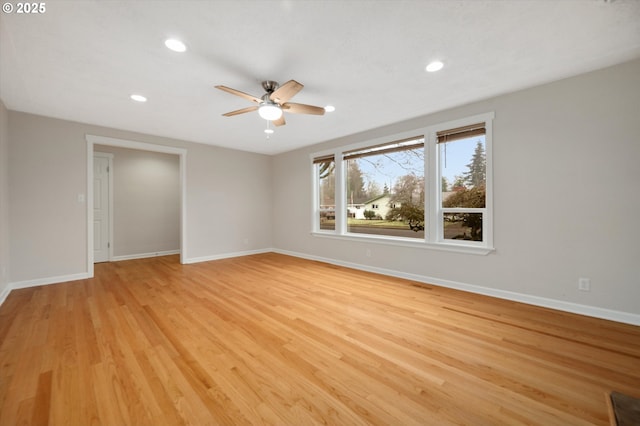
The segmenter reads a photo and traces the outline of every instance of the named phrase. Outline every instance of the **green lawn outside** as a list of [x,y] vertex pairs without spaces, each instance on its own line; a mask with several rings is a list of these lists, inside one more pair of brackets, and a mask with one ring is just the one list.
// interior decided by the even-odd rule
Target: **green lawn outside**
[[[360,219],[348,218],[347,226],[364,226],[371,227],[392,228],[396,228],[409,229],[409,225],[404,222],[400,221],[374,220]],[[323,220],[322,223],[324,225],[335,225],[335,220]]]

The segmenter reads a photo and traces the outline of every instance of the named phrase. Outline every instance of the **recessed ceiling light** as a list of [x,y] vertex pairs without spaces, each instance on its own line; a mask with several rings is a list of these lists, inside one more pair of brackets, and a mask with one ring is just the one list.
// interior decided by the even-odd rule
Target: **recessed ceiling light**
[[147,98],[141,95],[137,94],[134,94],[130,95],[130,98],[135,101],[140,102],[146,102],[147,100]]
[[171,50],[177,52],[185,52],[186,50],[186,45],[182,42],[180,40],[174,39],[167,39],[165,42],[165,46]]
[[442,69],[444,65],[442,62],[438,61],[433,61],[426,66],[426,71],[429,72],[434,72],[438,71]]
[[333,112],[335,111],[335,107],[331,105],[328,105],[324,107],[325,111],[328,112]]

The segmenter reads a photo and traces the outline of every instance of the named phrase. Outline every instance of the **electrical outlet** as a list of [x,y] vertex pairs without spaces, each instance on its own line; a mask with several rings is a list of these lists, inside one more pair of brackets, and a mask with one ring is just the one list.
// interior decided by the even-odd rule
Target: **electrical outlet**
[[366,253],[365,251],[366,257],[371,257],[372,253],[371,254],[371,249],[366,249]]
[[590,279],[588,278],[579,278],[578,283],[578,288],[580,291],[584,291],[586,292],[590,291]]

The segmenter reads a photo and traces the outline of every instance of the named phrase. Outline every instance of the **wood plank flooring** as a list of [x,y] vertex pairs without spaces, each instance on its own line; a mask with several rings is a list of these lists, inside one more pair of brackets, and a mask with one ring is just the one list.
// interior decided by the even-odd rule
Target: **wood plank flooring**
[[640,327],[599,320],[270,253],[190,265],[180,265],[177,256],[98,264],[92,279],[12,291],[0,310],[0,425],[34,424],[69,425],[224,425],[247,424],[307,425],[322,424],[345,425],[383,424],[392,425],[519,425],[564,425],[609,424],[604,394],[612,390],[640,397]]

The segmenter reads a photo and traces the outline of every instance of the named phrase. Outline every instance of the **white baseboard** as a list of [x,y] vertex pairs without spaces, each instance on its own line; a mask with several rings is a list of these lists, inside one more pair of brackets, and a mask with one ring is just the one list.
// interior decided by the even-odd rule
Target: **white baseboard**
[[0,293],[0,306],[2,305],[8,296],[11,290],[11,286],[10,285],[6,285],[8,286]]
[[185,264],[190,264],[208,261],[225,259],[228,258],[238,257],[250,255],[273,252],[276,250],[269,248],[265,248],[267,249],[262,249],[245,251],[228,253],[199,257],[184,259],[183,262]]
[[54,284],[91,278],[91,275],[85,272],[86,273],[80,273],[61,276],[49,277],[31,280],[28,280],[10,283],[10,289],[12,290],[31,287],[43,285]]
[[[479,286],[393,270],[354,263],[296,252],[272,248],[261,249],[184,259],[182,263],[187,264],[272,252],[346,267],[410,280],[484,295],[562,311],[634,325],[640,326],[640,315],[631,313],[562,301],[536,296]],[[86,273],[44,278],[11,283],[0,295],[0,305],[4,302],[11,290],[30,287],[91,278],[90,274]],[[170,252],[159,252],[142,256],[147,257],[176,254],[180,251],[172,251]],[[141,258],[139,254],[138,257],[127,257],[127,259]],[[126,260],[121,255],[117,260]]]
[[180,254],[180,250],[171,250],[167,251],[163,251],[146,253],[131,254],[133,255],[112,256],[111,261],[120,261],[138,259],[155,257],[171,255]]
[[603,319],[640,326],[640,315],[631,313],[562,301],[519,293],[485,287],[403,272],[338,260],[278,249],[271,250],[277,253],[346,267],[415,281],[489,296],[572,313]]
[[[55,284],[65,282],[92,278],[92,275],[88,273],[80,273],[68,275],[42,278],[9,283],[7,287],[0,295],[0,306],[8,296],[11,290],[31,287],[43,285]],[[214,260],[271,252],[274,251],[270,248],[264,249],[230,253],[187,259],[183,263],[188,264]],[[110,261],[118,261],[145,258],[168,255],[179,254],[181,250],[174,250],[170,251],[157,252],[123,256],[115,256]]]

